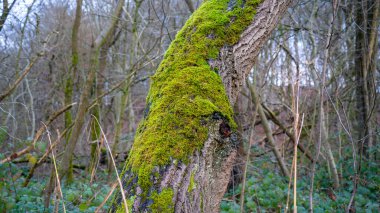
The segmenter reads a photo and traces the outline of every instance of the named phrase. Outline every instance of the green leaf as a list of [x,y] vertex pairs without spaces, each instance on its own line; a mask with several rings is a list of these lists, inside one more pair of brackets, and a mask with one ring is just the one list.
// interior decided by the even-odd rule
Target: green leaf
[[75,192],[74,192],[70,190],[66,196],[66,199],[71,202],[75,200],[74,199],[76,198],[76,196]]
[[36,149],[41,152],[45,152],[47,147],[47,144],[41,141],[38,141],[36,144]]
[[88,209],[90,207],[86,205],[88,204],[84,203],[83,203],[79,205],[79,209],[80,211],[84,211]]

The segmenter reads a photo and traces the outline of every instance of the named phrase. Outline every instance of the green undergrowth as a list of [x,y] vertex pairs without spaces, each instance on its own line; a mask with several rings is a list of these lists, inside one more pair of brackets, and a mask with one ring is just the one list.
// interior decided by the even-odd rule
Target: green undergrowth
[[[83,174],[82,178],[77,178],[74,183],[67,185],[63,181],[61,184],[63,199],[55,200],[53,195],[50,201],[50,205],[48,209],[45,209],[44,204],[44,190],[49,179],[48,175],[40,175],[36,174],[27,187],[23,187],[22,185],[29,170],[28,166],[17,165],[10,163],[3,164],[0,164],[0,212],[8,212],[12,213],[25,212],[55,212],[55,207],[57,204],[58,212],[64,212],[63,205],[65,206],[66,212],[94,212],[97,207],[103,202],[107,194],[111,189],[105,180],[106,180],[107,174],[98,174],[98,179],[96,183],[90,184],[89,182],[90,178]],[[101,211],[106,211],[109,207],[109,202],[101,208]]]
[[187,163],[188,156],[201,149],[208,136],[208,124],[213,113],[219,113],[227,120],[232,128],[237,127],[232,118],[233,112],[217,70],[211,69],[207,60],[216,59],[221,48],[226,45],[232,45],[237,42],[242,31],[249,25],[255,13],[255,9],[261,0],[239,0],[235,1],[223,0],[210,0],[204,2],[200,8],[191,16],[168,49],[156,73],[152,78],[152,82],[149,94],[147,98],[147,108],[145,117],[138,128],[130,157],[127,164],[126,169],[138,175],[138,183],[145,193],[151,186],[152,169],[156,166],[168,165],[173,160],[180,162]]
[[[248,172],[244,200],[244,206],[245,212],[285,212],[286,203],[288,191],[288,183],[272,166],[276,163],[271,161],[270,155],[253,160],[255,161],[250,163],[255,167]],[[352,160],[344,160],[337,165],[343,170],[341,182],[342,187],[336,190],[333,189],[333,181],[329,174],[328,169],[322,166],[318,167],[315,178],[313,201],[314,213],[344,212],[349,202],[353,189],[352,174],[353,176]],[[379,203],[380,189],[380,167],[378,163],[369,162],[371,163],[363,163],[360,181],[355,198],[355,202],[356,212],[378,212],[380,207]],[[309,212],[309,198],[310,178],[309,174],[306,174],[301,170],[298,177],[297,184],[297,208],[298,212]],[[221,212],[225,213],[230,212],[232,213],[240,211],[240,202],[241,184],[234,189],[228,192],[221,204]],[[293,194],[291,189],[289,205],[290,213],[292,210]]]

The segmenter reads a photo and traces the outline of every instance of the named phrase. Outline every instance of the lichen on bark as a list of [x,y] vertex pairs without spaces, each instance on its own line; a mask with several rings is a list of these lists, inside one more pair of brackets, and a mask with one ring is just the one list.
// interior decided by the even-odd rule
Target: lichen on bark
[[[203,3],[200,8],[196,10],[179,32],[167,51],[156,73],[152,78],[151,87],[147,99],[147,108],[144,119],[142,120],[136,133],[134,144],[124,170],[123,175],[127,196],[134,196],[138,194],[140,201],[154,209],[158,202],[162,206],[174,208],[170,196],[170,188],[159,191],[155,185],[160,183],[160,173],[164,171],[166,166],[175,162],[186,164],[190,156],[196,151],[200,151],[208,137],[209,125],[215,114],[220,114],[233,130],[236,126],[232,118],[233,113],[221,79],[217,71],[209,65],[210,60],[217,60],[221,47],[234,45],[239,39],[240,35],[251,22],[255,13],[255,9],[262,0],[208,0]],[[163,198],[167,199],[166,204],[162,204]],[[194,187],[197,183],[192,183]]]

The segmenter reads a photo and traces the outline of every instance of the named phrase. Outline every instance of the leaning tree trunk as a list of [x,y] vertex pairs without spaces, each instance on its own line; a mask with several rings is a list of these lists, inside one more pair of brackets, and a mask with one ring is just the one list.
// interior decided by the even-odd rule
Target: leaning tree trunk
[[[200,8],[194,12],[167,51],[152,81],[144,117],[138,128],[133,146],[122,175],[122,190],[126,196],[129,210],[137,212],[217,212],[228,183],[231,169],[235,159],[238,138],[235,133],[236,125],[232,118],[233,112],[231,106],[235,102],[237,95],[261,48],[289,4],[290,0],[210,0],[204,2]],[[110,212],[124,212],[126,209],[120,192],[114,199]]]
[[76,118],[72,129],[71,134],[66,146],[65,151],[63,155],[62,163],[59,170],[60,178],[63,178],[67,173],[70,168],[70,165],[78,139],[81,133],[88,107],[91,89],[92,88],[99,65],[99,56],[101,48],[103,48],[112,37],[119,22],[125,0],[120,0],[117,5],[114,16],[109,26],[103,30],[93,43],[91,48],[91,52],[90,69],[82,92],[80,97],[80,101],[78,107],[78,111],[76,114]]

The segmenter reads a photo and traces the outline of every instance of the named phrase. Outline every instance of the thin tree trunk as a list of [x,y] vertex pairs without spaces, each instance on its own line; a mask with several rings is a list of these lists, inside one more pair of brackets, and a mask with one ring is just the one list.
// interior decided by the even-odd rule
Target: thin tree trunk
[[[102,116],[102,110],[103,104],[102,99],[97,99],[97,100],[90,113],[95,117],[91,121],[91,155],[89,171],[92,177],[95,173],[95,170],[100,158],[101,150],[102,146],[101,141],[102,136],[100,134],[100,126],[102,123],[101,114]],[[94,61],[98,70],[96,78],[94,81],[94,87],[93,96],[97,97],[98,96],[104,93],[104,80],[106,69],[107,59],[107,55],[109,50],[119,37],[120,34],[114,35],[116,28],[114,28],[112,34],[109,34],[107,40],[105,40],[103,44],[99,49],[99,57]],[[136,4],[140,5],[143,0],[139,0],[141,1],[136,1]],[[117,17],[117,19],[121,19],[121,12]]]
[[[276,124],[279,128],[281,128],[290,139],[293,143],[296,143],[296,139],[294,135],[283,125],[272,111],[267,107],[263,104],[262,105],[262,106],[264,109],[266,113],[266,114],[272,122]],[[313,157],[311,155],[308,151],[302,144],[298,143],[297,145],[299,150],[312,162],[314,161]]]
[[[124,112],[125,114],[125,108],[126,108],[130,93],[130,80],[128,80],[125,84],[124,89],[123,87],[123,92],[120,98],[120,103],[118,108],[117,109],[117,114],[115,127],[114,138],[114,143],[112,147],[112,156],[116,156],[116,153],[120,142],[121,132],[122,134],[122,129],[125,119]],[[109,174],[111,174],[112,173],[114,169],[111,161],[110,160],[108,167]]]
[[118,3],[113,20],[112,21],[108,28],[101,32],[101,33],[95,41],[92,48],[91,61],[91,66],[81,95],[75,122],[72,132],[64,153],[62,163],[59,171],[62,179],[66,175],[68,171],[70,166],[69,162],[71,161],[80,133],[81,133],[84,122],[90,95],[94,80],[95,80],[96,72],[98,69],[98,62],[100,50],[104,46],[114,33],[116,27],[119,21],[119,18],[122,12],[122,8],[124,4],[124,0],[120,0]]
[[[122,133],[122,129],[127,119],[124,114],[125,114],[125,109],[127,108],[127,104],[130,104],[131,84],[135,76],[134,73],[131,77],[127,79],[125,83],[122,91],[123,93],[121,97],[120,104],[118,111],[115,134],[114,136],[115,140],[112,149],[112,155],[115,156],[117,147],[118,147],[120,141],[120,137]],[[139,15],[139,11],[142,4],[144,0],[136,1],[136,4],[133,10],[133,15],[132,20],[133,18],[132,27],[132,37],[129,48],[129,67],[132,67],[134,63],[136,54],[136,50],[138,46],[138,33]],[[109,163],[109,174],[114,170],[113,166]],[[130,127],[135,122],[129,118],[128,123]],[[123,67],[127,66],[126,65],[126,60],[123,60]],[[125,52],[127,53],[127,48],[125,48]],[[135,72],[132,69],[131,71],[131,73]],[[127,41],[127,33],[125,36]],[[124,151],[129,151],[128,149]]]
[[[315,161],[312,165],[311,183],[309,197],[309,211],[313,213],[313,199],[314,179],[316,168],[316,163],[318,160],[320,153],[321,146],[325,144],[329,143],[327,134],[326,123],[326,117],[324,105],[325,93],[326,87],[325,87],[327,71],[327,63],[329,55],[330,48],[332,44],[331,44],[333,29],[333,25],[337,11],[338,4],[338,0],[334,0],[332,3],[333,12],[329,20],[329,27],[325,46],[324,53],[324,61],[321,76],[321,81],[319,84],[319,93],[320,95],[319,100],[318,129],[317,127],[318,132],[316,148]],[[339,179],[336,166],[334,166],[335,171],[333,172],[334,176],[334,186],[339,188]],[[334,157],[330,156],[329,160],[329,165],[335,165]],[[328,151],[328,155],[331,150],[330,145],[328,145],[329,150]]]
[[368,130],[368,151],[367,155],[369,160],[374,159],[374,155],[371,154],[371,150],[374,146],[376,142],[376,99],[377,101],[376,92],[376,84],[377,58],[378,48],[377,48],[379,21],[380,5],[380,1],[370,1],[368,6],[369,10],[368,15],[368,32],[367,30],[368,38],[368,47],[365,51],[368,55],[366,65],[365,79],[364,83],[366,84],[366,112],[367,116],[366,119]]
[[[100,126],[102,122],[101,116],[103,103],[102,99],[97,99],[96,102],[91,107],[91,115],[94,117],[91,117],[90,128],[91,147],[90,156],[90,165],[88,169],[89,174],[93,177],[100,158],[101,148],[102,144],[101,143],[102,137],[100,134]],[[98,68],[96,76],[93,83],[92,92],[91,97],[97,97],[101,94],[103,94],[104,81],[105,71],[107,60],[106,60],[109,47],[109,41],[106,46],[100,49],[99,56],[93,61],[94,65],[93,70]]]
[[361,167],[361,161],[363,157],[371,158],[369,150],[373,145],[375,136],[374,131],[376,127],[374,125],[376,117],[373,113],[375,108],[376,98],[375,88],[376,88],[375,80],[377,52],[377,35],[379,24],[379,16],[380,4],[378,0],[365,1],[357,0],[355,21],[357,23],[355,47],[355,79],[357,84],[356,95],[356,114],[357,122],[355,126],[358,137],[358,147],[359,161],[357,169],[354,164],[355,174],[353,181],[353,188],[350,200],[346,210],[346,212],[355,211],[355,199]]
[[339,176],[338,169],[336,165],[332,150],[329,142],[326,142],[325,147],[327,154],[327,156],[328,162],[332,171],[334,186],[333,184],[334,189],[338,189],[340,186],[340,181]]
[[[126,85],[128,80],[123,82],[122,88],[118,95],[116,93],[115,99],[115,103],[114,103],[116,115],[115,116],[115,127],[113,139],[114,142],[112,146],[111,155],[109,155],[109,159],[112,156],[116,156],[116,154],[119,144],[123,125],[124,115],[126,104],[123,100],[125,100],[125,96],[128,96],[129,92],[129,89],[130,85]],[[114,170],[114,166],[113,165],[112,160],[108,159],[108,177],[110,178]],[[126,59],[125,57],[120,61],[122,61],[120,66],[118,66],[118,69],[121,74],[126,66]],[[127,42],[127,32],[124,36],[123,44],[124,43],[125,43],[122,49],[123,53],[125,54],[127,53],[127,49],[125,46]]]
[[[73,80],[74,80],[78,70],[79,61],[78,40],[79,29],[81,20],[82,8],[82,4],[83,0],[76,0],[76,10],[74,22],[72,30],[71,39],[71,49],[72,53],[71,60],[71,67],[68,74],[66,81],[65,90],[65,95],[64,102],[66,106],[72,102],[73,92]],[[72,112],[73,111],[69,110],[65,112],[65,129],[72,125]],[[70,159],[69,166],[67,173],[67,182],[70,183],[73,181],[73,176],[72,159]],[[70,138],[70,131],[66,138],[66,145]]]
[[376,96],[375,91],[375,82],[377,46],[377,35],[379,23],[379,1],[361,1],[357,0],[357,6],[356,23],[358,23],[358,27],[356,31],[355,64],[357,87],[357,118],[358,122],[356,126],[359,134],[359,153],[363,153],[367,157],[369,157],[369,150],[373,145],[375,140],[374,125],[374,112]]
[[276,158],[282,172],[284,176],[288,179],[290,176],[289,170],[288,169],[283,158],[282,157],[280,152],[277,148],[275,140],[273,137],[273,134],[270,125],[266,116],[263,108],[261,105],[261,101],[260,101],[254,86],[253,84],[249,83],[249,87],[252,98],[252,100],[257,107],[258,113],[261,119],[261,122],[263,126],[266,135],[269,143]]

